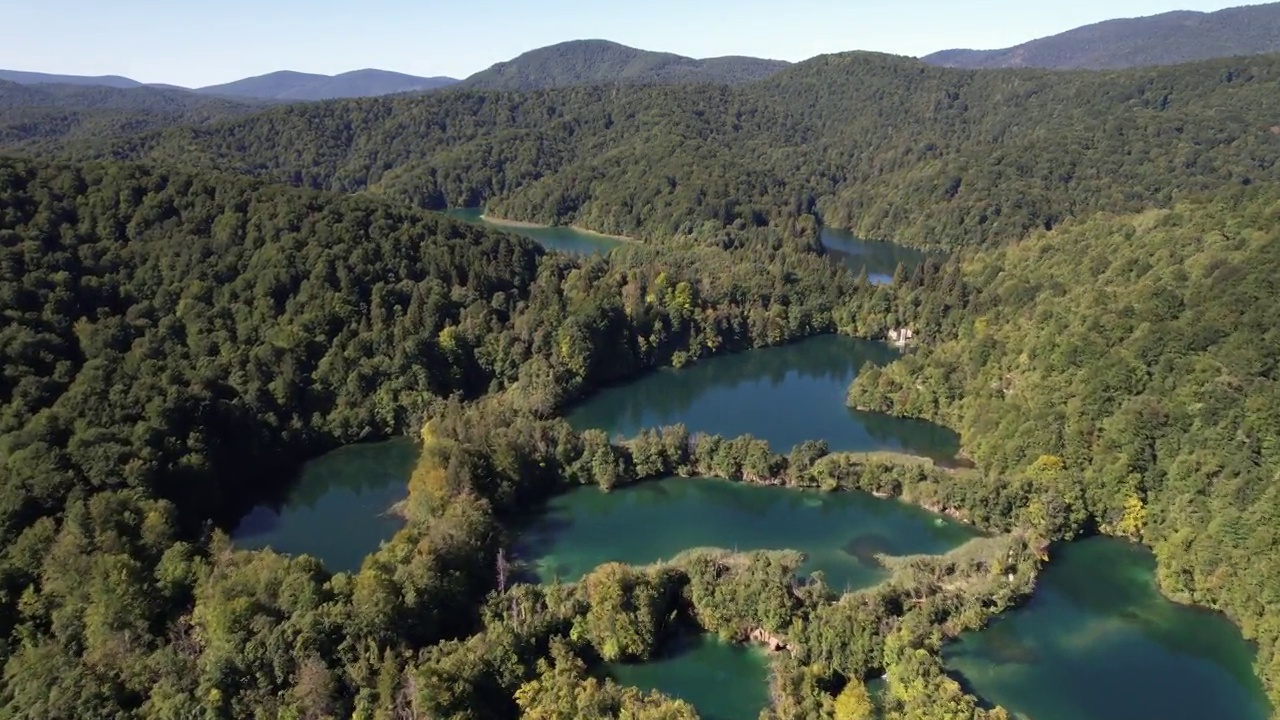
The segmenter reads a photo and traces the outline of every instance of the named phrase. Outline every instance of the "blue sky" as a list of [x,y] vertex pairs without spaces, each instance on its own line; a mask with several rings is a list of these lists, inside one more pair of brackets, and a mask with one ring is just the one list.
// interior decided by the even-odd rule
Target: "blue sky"
[[645,0],[638,2],[565,0],[217,0],[1,0],[7,33],[0,50],[0,68],[76,74],[122,74],[142,81],[201,86],[282,69],[331,74],[370,66],[421,75],[465,76],[530,49],[571,39],[604,38],[639,47],[699,57],[738,54],[798,61],[822,53],[861,49],[916,55],[953,47],[1002,47],[1104,19],[1152,14],[1175,9],[1213,10],[1249,3],[1238,0]]

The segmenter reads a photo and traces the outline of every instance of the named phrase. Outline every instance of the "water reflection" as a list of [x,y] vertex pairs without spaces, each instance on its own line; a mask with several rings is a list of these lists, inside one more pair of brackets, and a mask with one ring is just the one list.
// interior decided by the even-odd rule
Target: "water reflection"
[[401,526],[401,521],[386,511],[405,496],[408,479],[417,460],[418,445],[406,437],[385,442],[353,445],[338,449],[305,464],[285,501],[281,504],[258,506],[247,513],[233,532],[233,538],[239,546],[249,548],[271,548],[281,553],[311,555],[320,559],[331,572],[357,570],[366,555],[374,551]]
[[856,274],[865,269],[871,282],[876,283],[889,283],[900,263],[910,270],[922,263],[927,257],[926,253],[891,243],[861,240],[847,231],[824,227],[820,232],[820,241],[832,259],[843,264]]
[[884,344],[837,336],[821,336],[786,346],[710,358],[683,369],[662,369],[627,384],[603,390],[571,410],[568,420],[576,429],[597,428],[629,437],[644,428],[683,423],[691,430],[734,436],[749,434],[769,441],[776,451],[786,452],[796,444],[811,439],[825,439],[833,450],[901,450],[940,460],[953,458],[958,449],[958,437],[946,428],[923,421],[855,411],[845,406],[847,388],[864,364],[884,365],[897,357],[897,351]]
[[619,683],[647,690],[656,690],[691,703],[703,720],[755,720],[768,701],[768,682],[767,659],[762,649],[724,643],[714,636],[703,634],[681,634],[667,643],[659,657],[645,664],[609,664],[608,671]]

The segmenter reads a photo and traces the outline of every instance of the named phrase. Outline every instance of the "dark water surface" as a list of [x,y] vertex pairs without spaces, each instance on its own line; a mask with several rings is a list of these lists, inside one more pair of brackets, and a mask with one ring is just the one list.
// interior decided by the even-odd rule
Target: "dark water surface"
[[703,720],[755,720],[768,702],[768,658],[761,648],[725,643],[714,636],[704,634],[683,636],[668,644],[662,657],[643,664],[609,664],[608,671],[620,684],[638,687],[644,690],[656,690],[693,704]]
[[340,448],[306,463],[284,504],[278,508],[259,506],[245,516],[232,534],[238,546],[252,549],[269,547],[279,552],[298,555],[307,554],[319,558],[331,572],[358,570],[365,556],[375,551],[401,527],[401,521],[386,511],[406,495],[408,480],[417,459],[418,445],[410,438],[397,438],[383,442],[352,445]]
[[870,281],[877,284],[890,282],[899,263],[904,264],[909,271],[924,261],[927,256],[924,252],[887,242],[880,242],[863,240],[846,231],[825,227],[820,230],[819,239],[829,256],[845,265],[856,275],[865,268]]

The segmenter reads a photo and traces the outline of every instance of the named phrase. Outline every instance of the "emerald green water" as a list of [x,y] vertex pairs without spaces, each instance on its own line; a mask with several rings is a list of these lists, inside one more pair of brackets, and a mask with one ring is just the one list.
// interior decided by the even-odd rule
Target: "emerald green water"
[[1154,558],[1144,548],[1114,539],[1094,538],[1057,548],[1028,606],[1001,617],[984,631],[967,634],[945,650],[946,663],[982,697],[1035,720],[1200,720],[1206,718],[1265,720],[1270,710],[1251,668],[1254,653],[1235,626],[1221,615],[1172,603],[1161,596],[1154,585]]
[[825,439],[833,451],[897,450],[942,460],[952,460],[958,451],[958,438],[950,430],[927,422],[856,411],[845,406],[846,390],[865,362],[883,366],[898,356],[897,351],[884,344],[833,335],[816,337],[785,346],[709,358],[681,369],[664,368],[632,382],[601,391],[571,410],[567,420],[577,429],[597,428],[630,437],[645,428],[684,423],[691,432],[705,432],[732,437],[747,434],[769,441],[775,452],[788,452],[794,445],[809,439]]
[[903,264],[910,270],[924,261],[927,256],[921,251],[886,242],[877,242],[863,240],[846,231],[823,227],[818,238],[831,258],[842,263],[856,274],[865,269],[871,283],[887,283],[891,281],[898,265]]
[[[1253,650],[1223,616],[1167,602],[1154,588],[1152,555],[1138,546],[1099,537],[1058,547],[1026,607],[1001,616],[985,631],[967,634],[945,649],[946,664],[975,694],[1033,720],[1266,719],[1270,711],[1252,671]],[[586,486],[554,498],[521,531],[515,550],[540,579],[575,579],[607,560],[641,564],[669,558],[688,548],[712,546],[738,550],[791,548],[806,553],[805,571],[822,571],[833,589],[864,588],[885,576],[874,555],[945,552],[973,536],[973,530],[916,508],[855,493],[821,493],[737,484],[722,480],[676,478],[605,492]],[[834,450],[897,449],[942,459],[955,455],[955,436],[933,425],[853,412],[843,406],[844,390],[864,362],[885,363],[897,354],[886,346],[829,335],[788,346],[710,359],[683,370],[664,370],[596,395],[571,413],[572,424],[628,435],[641,428],[683,421],[691,430],[762,437],[782,451],[805,439],[826,438]],[[402,497],[418,451],[415,442],[405,439],[345,447],[305,464],[290,495],[278,506],[255,508],[232,533],[238,546],[317,556],[332,571],[352,571],[401,525],[385,511]],[[694,637],[673,645],[669,655],[649,664],[611,668],[622,683],[660,690],[692,702],[706,718],[754,718],[766,701],[767,681],[763,658],[754,650]]]
[[582,232],[568,227],[550,226],[517,226],[508,224],[489,222],[482,217],[483,208],[455,208],[444,211],[451,217],[469,223],[478,224],[530,238],[547,249],[575,255],[603,254],[620,245],[623,241],[605,236]]
[[656,690],[691,703],[704,720],[755,720],[768,702],[768,672],[766,656],[762,649],[725,643],[713,635],[682,635],[669,643],[661,657],[644,664],[609,664],[608,671],[619,683],[647,690]]
[[418,445],[409,438],[398,438],[384,442],[352,445],[341,448],[306,463],[285,502],[278,507],[260,506],[249,511],[232,534],[239,547],[257,549],[269,547],[279,552],[296,555],[306,554],[319,558],[331,572],[357,571],[365,556],[375,551],[400,528],[401,520],[386,511],[405,496],[409,477],[417,460]]
[[690,547],[717,547],[731,550],[794,549],[806,554],[805,571],[822,571],[829,586],[839,591],[870,586],[888,575],[874,557],[878,554],[944,553],[976,535],[972,528],[906,504],[854,492],[828,493],[751,485],[710,478],[670,478],[604,492],[593,486],[576,488],[552,499],[522,530],[515,548],[518,555],[543,582],[558,579],[572,582],[606,561],[641,564],[670,559]]

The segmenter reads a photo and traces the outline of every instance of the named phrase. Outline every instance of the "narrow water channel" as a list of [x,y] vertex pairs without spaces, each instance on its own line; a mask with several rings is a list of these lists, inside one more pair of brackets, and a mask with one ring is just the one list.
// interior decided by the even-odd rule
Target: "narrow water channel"
[[850,269],[855,275],[865,270],[871,283],[881,284],[891,282],[900,263],[909,271],[923,262],[928,257],[924,252],[892,243],[862,240],[847,231],[823,227],[820,232],[819,239],[832,261],[840,262]]

